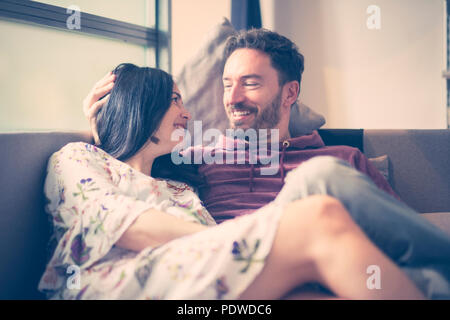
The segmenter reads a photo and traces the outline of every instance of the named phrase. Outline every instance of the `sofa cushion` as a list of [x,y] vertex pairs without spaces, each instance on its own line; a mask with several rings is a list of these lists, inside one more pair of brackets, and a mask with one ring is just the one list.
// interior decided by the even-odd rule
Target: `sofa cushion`
[[369,162],[373,164],[376,168],[389,183],[390,183],[389,172],[389,159],[388,155],[381,155],[381,156],[370,158],[368,158]]
[[0,299],[35,299],[44,298],[37,290],[37,286],[47,261],[47,246],[51,228],[44,210],[45,201],[43,193],[43,185],[46,174],[46,167],[49,156],[69,142],[78,141],[91,142],[89,133],[9,133],[0,135],[0,146],[3,152],[0,162],[2,181],[0,185],[0,258]]

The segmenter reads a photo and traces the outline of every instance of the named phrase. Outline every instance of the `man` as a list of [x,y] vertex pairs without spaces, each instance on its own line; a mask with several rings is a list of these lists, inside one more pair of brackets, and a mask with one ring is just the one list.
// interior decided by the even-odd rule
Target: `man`
[[[387,182],[358,149],[342,146],[326,147],[317,132],[302,137],[290,137],[288,128],[291,106],[298,99],[303,69],[303,57],[290,40],[274,32],[259,29],[242,32],[228,39],[225,49],[225,64],[223,74],[224,93],[223,102],[232,129],[276,129],[269,139],[271,143],[276,142],[279,153],[275,155],[280,167],[275,174],[267,175],[262,172],[267,165],[261,163],[261,156],[254,162],[248,161],[244,163],[234,162],[203,163],[198,166],[198,171],[205,181],[199,185],[200,196],[208,210],[218,222],[255,211],[275,199],[284,203],[316,194],[326,194],[336,198],[345,206],[355,221],[373,242],[403,269],[428,298],[450,298],[450,237],[426,221],[399,200]],[[232,159],[238,158],[241,153],[246,160],[251,159],[251,142],[224,135],[217,145],[208,154],[232,154]],[[102,83],[95,94],[90,94],[85,101],[85,112],[93,124],[96,112],[106,100],[95,101],[110,90],[113,84],[111,79]],[[283,188],[285,179],[295,181],[289,188]],[[202,146],[192,148],[193,153],[206,151]],[[257,140],[258,147],[266,144]]]
[[[224,67],[223,78],[224,91],[223,102],[232,129],[278,129],[280,144],[279,171],[273,175],[261,175],[261,165],[224,165],[220,164],[200,165],[199,171],[204,177],[206,183],[200,186],[200,195],[209,211],[219,222],[231,218],[256,210],[274,199],[284,184],[285,174],[307,160],[317,156],[333,156],[343,159],[362,172],[370,176],[377,186],[394,196],[396,195],[387,182],[359,150],[347,146],[326,147],[317,132],[306,136],[291,138],[288,130],[291,107],[296,101],[300,92],[301,79],[304,68],[304,60],[297,48],[289,39],[270,31],[258,29],[240,33],[228,39],[224,53],[226,62]],[[216,146],[216,151],[224,151],[227,140]]]

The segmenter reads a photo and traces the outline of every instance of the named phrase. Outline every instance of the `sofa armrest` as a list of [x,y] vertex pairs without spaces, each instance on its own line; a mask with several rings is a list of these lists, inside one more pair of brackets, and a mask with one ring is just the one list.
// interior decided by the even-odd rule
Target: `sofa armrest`
[[41,299],[45,297],[37,291],[38,283],[47,262],[47,254],[46,249],[51,231],[51,226],[48,222],[48,217],[44,210],[45,200],[43,192],[43,186],[46,175],[47,162],[50,155],[68,143],[78,141],[91,142],[90,132],[35,132],[33,133],[0,133],[0,146],[4,152],[0,160],[0,166],[2,173],[0,188],[0,299]]

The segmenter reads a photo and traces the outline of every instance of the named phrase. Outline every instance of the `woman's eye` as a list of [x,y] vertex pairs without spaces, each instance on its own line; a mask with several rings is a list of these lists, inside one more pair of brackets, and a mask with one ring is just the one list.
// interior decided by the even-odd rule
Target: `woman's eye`
[[176,106],[181,108],[183,104],[182,99],[182,98],[178,96],[173,96],[171,100],[172,100],[172,104],[173,102]]

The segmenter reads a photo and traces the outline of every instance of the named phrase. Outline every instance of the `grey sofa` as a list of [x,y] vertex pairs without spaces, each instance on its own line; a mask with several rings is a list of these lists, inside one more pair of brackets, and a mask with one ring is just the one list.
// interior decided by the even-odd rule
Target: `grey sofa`
[[[78,141],[91,142],[89,133],[81,132],[64,133],[58,132],[51,133],[8,133],[0,134],[0,145],[3,154],[0,160],[1,175],[0,194],[0,299],[41,299],[45,298],[36,289],[47,260],[46,246],[51,232],[51,227],[44,209],[45,201],[42,193],[47,161],[50,155],[69,142]],[[450,130],[364,130],[324,129],[319,132],[327,145],[345,144],[360,148],[369,158],[387,154],[390,160],[390,182],[395,190],[405,202],[443,229],[450,232]]]

